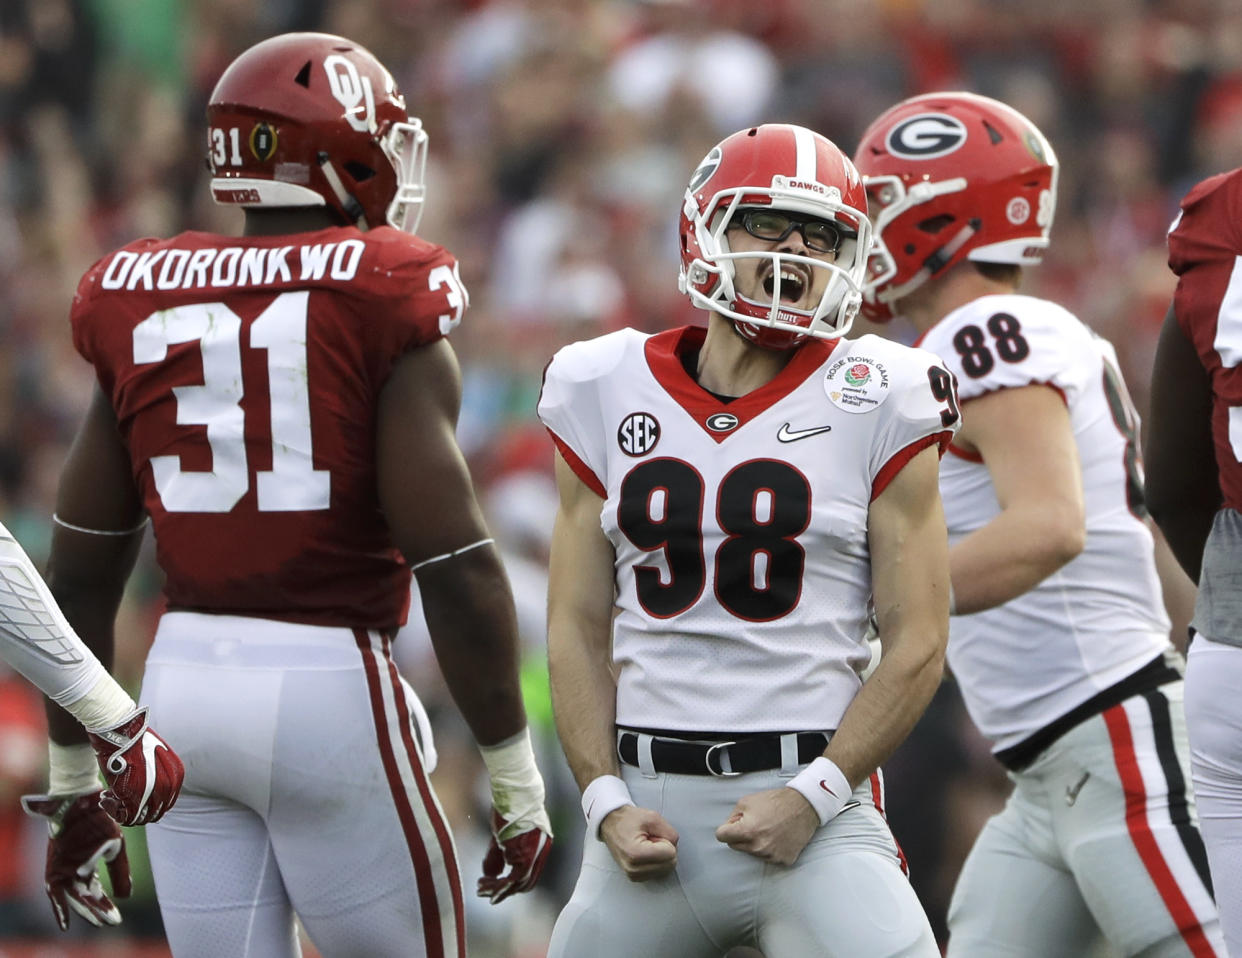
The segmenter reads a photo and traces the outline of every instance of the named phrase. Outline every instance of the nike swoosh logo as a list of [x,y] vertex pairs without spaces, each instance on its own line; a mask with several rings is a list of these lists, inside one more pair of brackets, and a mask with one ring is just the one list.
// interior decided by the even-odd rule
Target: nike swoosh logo
[[795,430],[791,428],[789,423],[785,423],[781,427],[777,435],[778,441],[789,443],[831,431],[832,427],[828,425],[806,429]]
[[1066,787],[1066,804],[1072,807],[1075,803],[1080,791],[1085,784],[1089,777],[1090,772],[1084,772],[1082,776],[1075,785]]
[[144,810],[152,793],[157,775],[155,756],[157,748],[168,750],[166,746],[152,735],[145,734],[142,748],[145,767],[145,775],[146,779],[144,791],[141,801],[137,807]]
[[825,780],[820,780],[819,784],[820,788],[826,792],[834,797],[838,797],[834,791],[828,786]]

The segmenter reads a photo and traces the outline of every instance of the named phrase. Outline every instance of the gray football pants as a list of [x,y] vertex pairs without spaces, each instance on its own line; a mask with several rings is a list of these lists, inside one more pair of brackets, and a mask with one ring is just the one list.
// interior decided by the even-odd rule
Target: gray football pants
[[784,786],[793,772],[765,771],[728,778],[644,772],[624,765],[621,773],[637,805],[658,811],[679,831],[678,864],[675,873],[655,881],[635,884],[627,879],[603,842],[589,835],[585,838],[582,869],[571,899],[556,922],[548,957],[564,958],[718,958],[733,946],[752,945],[769,958],[938,958],[940,953],[924,912],[902,868],[901,854],[882,815],[882,788],[878,774],[853,793],[862,806],[848,810],[819,830],[792,867],[769,864],[717,841],[713,832],[728,818],[741,795]]
[[1207,863],[1193,807],[1181,681],[1132,697],[1073,728],[1042,753],[1030,767],[1011,775],[1015,788],[1004,809],[984,826],[960,874],[949,911],[949,958],[1062,958],[1087,954],[1102,933],[1117,954],[1147,958],[1223,958],[1225,953],[1216,909],[1207,882]]

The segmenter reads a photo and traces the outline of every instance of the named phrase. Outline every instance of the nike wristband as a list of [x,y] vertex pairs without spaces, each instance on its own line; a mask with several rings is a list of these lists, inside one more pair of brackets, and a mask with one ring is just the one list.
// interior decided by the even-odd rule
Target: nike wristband
[[817,813],[821,826],[825,825],[841,812],[852,799],[852,789],[843,773],[836,764],[829,759],[821,756],[815,759],[804,769],[788,782],[786,786],[794,789],[804,796]]
[[598,840],[600,827],[605,817],[615,810],[624,806],[634,804],[628,788],[622,779],[613,775],[603,775],[594,779],[583,791],[581,805],[586,821],[588,834]]

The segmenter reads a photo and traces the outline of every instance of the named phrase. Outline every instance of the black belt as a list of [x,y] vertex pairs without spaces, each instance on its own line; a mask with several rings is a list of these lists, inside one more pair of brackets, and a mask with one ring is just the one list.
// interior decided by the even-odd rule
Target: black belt
[[1087,720],[1106,711],[1133,696],[1141,694],[1182,678],[1181,671],[1170,664],[1163,653],[1140,669],[1079,705],[1018,743],[994,753],[998,761],[1010,771],[1021,771],[1030,766],[1043,752],[1064,735]]
[[[673,738],[652,737],[652,762],[655,772],[698,775],[730,776],[782,767],[781,734],[776,733],[742,735],[718,741],[691,741]],[[797,764],[806,764],[823,754],[829,736],[823,732],[797,732]],[[620,760],[627,765],[638,766],[638,732],[621,730],[618,738],[617,753]]]

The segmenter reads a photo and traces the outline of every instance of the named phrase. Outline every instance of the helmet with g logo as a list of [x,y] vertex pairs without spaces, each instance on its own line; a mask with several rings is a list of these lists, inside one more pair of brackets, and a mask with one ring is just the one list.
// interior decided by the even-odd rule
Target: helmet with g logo
[[875,238],[867,273],[862,311],[869,319],[880,321],[893,317],[892,304],[962,260],[1021,265],[1036,264],[1042,260],[1053,219],[1058,165],[1054,151],[1042,133],[1021,113],[994,99],[966,92],[945,92],[912,97],[889,109],[871,124],[862,138],[854,160],[865,182]]
[[[743,337],[767,349],[788,349],[810,337],[837,338],[848,330],[858,310],[871,233],[861,178],[851,162],[830,140],[804,127],[785,124],[767,124],[734,133],[711,150],[693,173],[683,200],[679,228],[681,248],[680,287],[697,307],[712,310],[730,319]],[[834,261],[784,252],[738,252],[731,250],[726,232],[736,213],[749,209],[774,210],[828,221],[839,229],[842,239]],[[793,308],[774,293],[770,302],[755,302],[739,294],[735,287],[735,263],[740,259],[762,259],[770,274],[778,275],[789,266],[809,276],[813,270],[825,270],[829,277],[819,301],[811,310]]]

